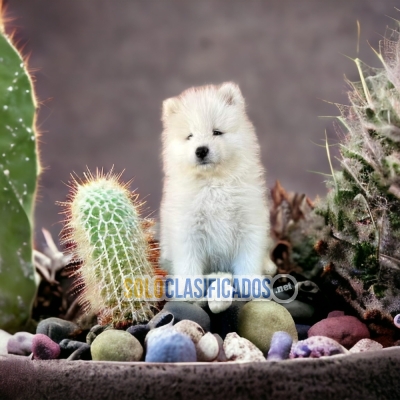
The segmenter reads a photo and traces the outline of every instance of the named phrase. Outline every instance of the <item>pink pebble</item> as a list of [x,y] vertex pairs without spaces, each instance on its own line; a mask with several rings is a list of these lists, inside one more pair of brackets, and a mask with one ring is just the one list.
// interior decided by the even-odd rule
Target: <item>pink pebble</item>
[[32,345],[32,351],[35,359],[44,360],[55,359],[59,356],[60,352],[60,346],[52,340],[47,336],[43,334],[37,334],[33,336]]
[[338,317],[344,316],[346,314],[342,311],[333,311],[328,314],[327,318]]
[[317,336],[325,336],[333,339],[348,349],[355,345],[359,340],[370,337],[370,334],[366,325],[353,316],[340,316],[336,317],[331,317],[320,321],[311,327],[308,332],[308,337]]

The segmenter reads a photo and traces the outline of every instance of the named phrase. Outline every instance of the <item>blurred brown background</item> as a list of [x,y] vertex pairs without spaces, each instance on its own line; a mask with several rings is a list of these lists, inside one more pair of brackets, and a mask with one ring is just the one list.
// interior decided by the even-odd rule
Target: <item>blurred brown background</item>
[[137,188],[142,197],[147,196],[148,210],[158,214],[162,184],[160,135],[161,131],[160,113],[162,100],[174,95],[191,86],[233,80],[239,84],[247,101],[249,115],[257,130],[262,148],[262,158],[268,172],[268,186],[278,178],[287,190],[302,191],[312,197],[325,194],[324,177],[309,171],[329,172],[325,150],[315,144],[322,144],[326,128],[332,143],[336,140],[331,120],[318,116],[337,115],[337,108],[321,100],[347,103],[343,73],[351,80],[358,80],[355,65],[340,53],[356,58],[357,54],[357,19],[361,23],[360,58],[373,66],[380,65],[366,41],[376,47],[387,26],[395,26],[389,17],[400,18],[394,7],[400,7],[400,2],[392,0],[200,0],[8,0],[8,15],[14,18],[10,28],[16,28],[18,41],[25,46],[25,53],[31,53],[30,67],[35,69],[37,95],[43,103],[39,117],[42,161],[46,169],[41,180],[40,200],[36,212],[37,232],[43,225],[57,235],[61,229],[59,210],[54,201],[66,199],[68,175],[73,171],[81,175],[87,166],[93,170],[98,166],[109,170],[113,164],[117,173],[125,168],[124,180],[136,177],[131,188]]

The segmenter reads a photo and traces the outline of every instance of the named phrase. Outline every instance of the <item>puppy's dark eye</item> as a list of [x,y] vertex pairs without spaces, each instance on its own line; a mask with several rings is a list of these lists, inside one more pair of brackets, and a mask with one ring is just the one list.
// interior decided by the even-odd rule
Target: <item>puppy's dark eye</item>
[[189,134],[186,139],[189,140],[190,140],[191,137],[193,137],[193,134]]
[[213,134],[214,136],[223,135],[223,132],[222,132],[218,130],[213,130]]

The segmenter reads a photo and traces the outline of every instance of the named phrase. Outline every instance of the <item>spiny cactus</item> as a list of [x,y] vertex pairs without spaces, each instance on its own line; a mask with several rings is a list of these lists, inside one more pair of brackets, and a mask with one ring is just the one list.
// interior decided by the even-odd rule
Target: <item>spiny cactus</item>
[[317,246],[327,266],[326,271],[337,279],[338,291],[358,312],[363,319],[377,312],[388,319],[400,312],[400,51],[399,32],[393,31],[390,37],[385,38],[380,44],[380,51],[378,55],[384,66],[382,69],[373,69],[366,66],[358,59],[354,60],[360,73],[361,82],[351,83],[349,95],[351,106],[338,106],[341,113],[340,119],[346,131],[340,144],[341,162],[342,171],[332,171],[332,178],[329,182],[330,191],[325,202],[319,205],[317,213],[325,218],[326,230]]
[[126,185],[120,184],[120,177],[111,173],[107,174],[98,171],[94,177],[90,172],[85,174],[85,183],[74,178],[71,187],[71,198],[69,202],[63,203],[67,216],[64,242],[71,244],[75,261],[83,263],[77,272],[78,276],[77,285],[84,285],[81,294],[81,302],[85,304],[88,310],[97,314],[101,324],[110,323],[117,325],[132,322],[140,322],[148,320],[152,317],[156,307],[156,303],[133,297],[133,292],[128,296],[124,296],[138,276],[153,276],[154,272],[150,261],[152,248],[148,245],[149,240],[144,229],[146,222],[140,218],[139,213],[140,204],[138,204],[136,195],[131,195]]
[[[0,299],[0,328],[12,332],[22,328],[29,318],[31,305],[36,290],[32,254],[33,211],[36,192],[37,177],[40,172],[40,168],[37,152],[37,136],[35,132],[35,114],[37,106],[31,79],[23,59],[5,32],[2,20],[0,22],[0,156]],[[2,7],[0,3],[0,14],[2,14]]]

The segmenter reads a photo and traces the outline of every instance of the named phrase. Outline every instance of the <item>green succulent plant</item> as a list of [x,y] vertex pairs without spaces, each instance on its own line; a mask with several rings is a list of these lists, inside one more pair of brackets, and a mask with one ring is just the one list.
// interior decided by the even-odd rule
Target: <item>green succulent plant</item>
[[74,179],[71,188],[70,202],[60,203],[66,207],[67,218],[65,225],[65,234],[64,242],[70,246],[75,261],[82,264],[77,271],[77,286],[82,286],[80,298],[86,309],[98,315],[100,323],[117,325],[127,322],[131,323],[147,321],[153,316],[157,303],[136,297],[132,287],[136,277],[154,277],[154,271],[150,261],[152,248],[149,246],[147,234],[144,228],[145,222],[140,216],[139,211],[141,205],[137,200],[137,196],[131,194],[125,185],[121,184],[119,176],[99,172],[94,176],[89,173],[85,174],[86,179],[84,182]]
[[33,214],[37,185],[37,178],[40,173],[40,167],[37,150],[37,136],[35,128],[35,118],[37,106],[32,81],[25,62],[6,34],[2,24],[0,31],[0,210],[1,215],[0,230],[0,328],[10,332],[14,332],[22,328],[29,318],[32,303],[36,289],[34,274],[32,245],[33,233]]
[[400,311],[400,52],[399,31],[393,31],[390,36],[385,38],[380,44],[380,50],[377,54],[383,65],[380,69],[369,68],[358,59],[354,60],[360,75],[360,82],[349,82],[351,89],[349,93],[350,106],[338,105],[341,115],[339,119],[345,130],[340,143],[341,170],[332,170],[332,179],[328,181],[329,192],[326,200],[320,203],[316,212],[325,219],[325,227],[317,246],[337,285],[337,292],[345,298],[363,318],[367,319],[370,311],[378,311],[389,319]]

